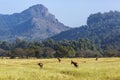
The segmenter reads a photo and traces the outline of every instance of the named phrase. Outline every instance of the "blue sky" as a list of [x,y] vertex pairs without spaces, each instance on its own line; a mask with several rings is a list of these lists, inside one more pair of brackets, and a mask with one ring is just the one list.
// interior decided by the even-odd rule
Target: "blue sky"
[[3,14],[7,14],[18,13],[24,10],[33,5],[38,4],[42,4],[46,6],[49,10],[49,12],[50,12],[55,15],[58,20],[66,25],[73,27],[78,27],[82,25],[86,24],[87,17],[91,14],[93,13],[102,12],[107,12],[111,10],[115,10],[120,11],[120,0],[0,0],[0,13]]

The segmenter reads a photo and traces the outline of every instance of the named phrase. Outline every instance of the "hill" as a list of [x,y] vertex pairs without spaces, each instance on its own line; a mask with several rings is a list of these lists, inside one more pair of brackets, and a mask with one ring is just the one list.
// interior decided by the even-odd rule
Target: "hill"
[[66,26],[58,21],[53,14],[49,13],[48,9],[44,6],[40,4],[36,5],[35,5],[25,10],[20,13],[15,13],[10,15],[6,15],[0,14],[0,40],[12,40],[16,38],[18,38],[30,40],[41,39],[45,39],[54,35],[61,32],[62,31],[68,30],[70,28]]
[[83,38],[87,38],[94,42],[95,43],[100,47],[110,46],[108,47],[113,48],[118,48],[119,50],[120,45],[119,40],[120,42],[120,12],[116,11],[109,11],[111,12],[101,13],[92,14],[88,17],[87,24],[87,25],[82,26],[78,28],[74,28],[70,30],[61,32],[61,33],[52,37],[53,39],[57,40],[61,40],[65,39],[70,40],[74,40]]

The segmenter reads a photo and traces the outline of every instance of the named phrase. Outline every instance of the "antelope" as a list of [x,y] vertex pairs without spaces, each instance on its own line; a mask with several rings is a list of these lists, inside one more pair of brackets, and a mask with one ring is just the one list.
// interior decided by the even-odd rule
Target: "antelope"
[[96,57],[96,62],[98,59],[98,57]]
[[43,68],[43,63],[38,63],[39,67],[42,68]]
[[83,61],[83,63],[86,63],[86,61]]
[[73,66],[77,68],[78,67],[78,63],[71,60],[71,64],[75,65]]
[[60,58],[59,58],[57,58],[60,64],[61,60]]

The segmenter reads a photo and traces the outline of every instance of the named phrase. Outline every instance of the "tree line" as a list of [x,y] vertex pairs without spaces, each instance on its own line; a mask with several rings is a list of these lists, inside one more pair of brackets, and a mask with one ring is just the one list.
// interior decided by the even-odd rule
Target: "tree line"
[[64,58],[69,57],[67,58],[80,57],[85,57],[83,58],[88,57],[114,57],[118,56],[119,58],[120,54],[120,51],[116,49],[112,49],[112,50],[106,45],[105,47],[101,48],[97,47],[93,42],[88,39],[71,40],[66,40],[56,41],[52,39],[48,39],[44,41],[30,41],[22,40],[17,38],[14,42],[1,41],[0,44],[0,57],[8,57],[13,59],[14,58],[32,58],[30,57],[37,58],[53,58],[57,57]]

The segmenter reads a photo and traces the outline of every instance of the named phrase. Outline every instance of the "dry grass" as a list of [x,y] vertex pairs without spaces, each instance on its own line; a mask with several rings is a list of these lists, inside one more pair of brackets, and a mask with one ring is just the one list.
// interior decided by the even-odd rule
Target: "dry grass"
[[[70,59],[66,58],[67,59],[62,59],[62,61],[60,64],[57,59],[0,59],[0,80],[120,80],[120,70],[119,72],[120,66],[120,59],[118,58],[101,58],[96,61],[95,58],[74,58],[71,60],[73,60],[79,63],[79,68],[75,68],[74,66],[70,64],[71,59]],[[45,66],[41,69],[37,64],[38,62],[42,62],[44,65]]]

